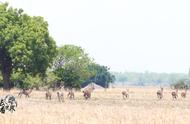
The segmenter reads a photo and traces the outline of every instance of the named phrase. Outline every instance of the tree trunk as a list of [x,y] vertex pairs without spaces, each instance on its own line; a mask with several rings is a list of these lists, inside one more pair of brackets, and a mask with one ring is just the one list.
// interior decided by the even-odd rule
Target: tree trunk
[[11,58],[4,53],[0,50],[1,54],[0,52],[0,62],[1,70],[3,78],[3,89],[6,90],[10,90],[11,86],[11,81],[10,80],[12,68],[12,63]]
[[6,90],[10,90],[11,86],[10,76],[10,72],[6,71],[8,72],[3,72],[2,70],[3,82],[3,89]]

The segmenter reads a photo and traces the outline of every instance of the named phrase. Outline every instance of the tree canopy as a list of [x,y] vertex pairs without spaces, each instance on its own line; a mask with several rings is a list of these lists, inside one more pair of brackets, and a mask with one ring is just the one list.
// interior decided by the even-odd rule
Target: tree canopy
[[8,4],[0,4],[0,68],[2,73],[4,86],[4,89],[10,89],[11,84],[10,83],[10,77],[13,72],[22,72],[20,73],[35,75],[39,73],[41,74],[45,73],[46,70],[50,65],[56,53],[56,46],[55,42],[51,36],[49,35],[48,28],[48,23],[41,17],[32,17],[24,13],[22,9],[12,9],[14,8],[8,6]]
[[158,86],[162,85],[166,85],[170,86],[169,85],[176,82],[181,79],[187,79],[189,76],[187,74],[179,73],[161,73],[147,72],[147,71],[143,73],[131,72],[113,72],[114,76],[115,74],[116,80],[117,85],[142,85],[140,86],[145,85],[158,85]]
[[53,69],[58,78],[59,76],[60,81],[62,81],[65,88],[80,88],[80,84],[90,77],[90,76],[94,74],[88,70],[88,65],[93,62],[92,61],[84,51],[81,47],[73,45],[65,45],[62,47],[58,48],[58,53],[53,64]]
[[115,76],[113,75],[109,72],[109,68],[106,66],[100,66],[102,65],[91,63],[93,64],[90,64],[88,68],[89,68],[89,71],[94,72],[94,75],[92,76],[82,84],[82,88],[83,87],[92,82],[93,82],[105,88],[108,88],[110,83],[113,83],[115,80]]

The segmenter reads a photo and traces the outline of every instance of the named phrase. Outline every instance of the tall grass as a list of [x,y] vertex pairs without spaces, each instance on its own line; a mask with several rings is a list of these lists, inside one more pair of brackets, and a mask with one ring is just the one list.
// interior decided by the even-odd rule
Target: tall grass
[[[53,98],[51,101],[45,100],[45,92],[33,91],[30,98],[21,97],[23,98],[17,98],[18,103],[18,107],[15,112],[11,113],[7,112],[6,114],[0,114],[0,124],[190,124],[190,97],[187,93],[187,99],[182,99],[180,96],[178,100],[172,100],[171,93],[171,89],[164,89],[164,96],[163,100],[158,100],[156,96],[156,92],[158,88],[150,87],[149,88],[145,87],[140,88],[130,87],[130,96],[128,100],[123,100],[121,94],[122,89],[114,88],[116,89],[108,89],[107,91],[101,90],[95,90],[92,95],[92,99],[88,100],[84,100],[81,92],[75,92],[76,98],[75,100],[70,100],[66,98],[64,103],[59,103],[56,97],[56,92],[53,93]],[[16,96],[17,96],[18,91],[14,90],[10,92]],[[1,96],[8,94],[0,91]]]

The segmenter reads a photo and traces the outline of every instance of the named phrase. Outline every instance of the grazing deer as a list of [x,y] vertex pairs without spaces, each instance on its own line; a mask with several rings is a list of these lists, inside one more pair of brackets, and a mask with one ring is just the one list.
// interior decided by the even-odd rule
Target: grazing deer
[[181,95],[182,98],[186,98],[187,90],[187,88],[185,88],[185,92],[182,92]]
[[71,90],[70,90],[67,95],[67,98],[72,99],[74,99],[74,92]]
[[30,95],[33,89],[32,88],[28,90],[24,89],[22,89],[18,94],[18,95],[21,99],[22,95],[25,95],[25,97],[31,97],[28,95]]
[[46,100],[49,100],[47,99],[51,100],[52,94],[48,89],[45,94]]
[[128,98],[129,98],[129,92],[128,94],[129,90],[127,89],[126,91],[122,91],[122,96],[124,100]]
[[157,95],[158,99],[162,99],[163,97],[163,88],[160,88],[162,89],[157,91]]
[[171,94],[174,101],[174,98],[176,100],[178,96],[178,89],[175,90],[177,91],[173,91]]
[[64,96],[63,92],[59,92],[58,90],[57,95],[59,102],[64,102]]
[[91,98],[91,94],[95,88],[94,88],[93,84],[92,86],[88,88],[83,91],[83,95],[86,100]]

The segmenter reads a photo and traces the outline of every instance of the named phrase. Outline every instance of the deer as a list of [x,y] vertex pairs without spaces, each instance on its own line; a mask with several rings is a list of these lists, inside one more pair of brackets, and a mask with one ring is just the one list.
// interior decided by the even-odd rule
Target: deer
[[21,99],[22,95],[26,95],[24,96],[29,98],[31,93],[33,89],[32,87],[31,89],[27,90],[26,89],[22,89],[18,94],[18,95]]
[[83,95],[86,100],[91,98],[91,94],[95,88],[93,87],[95,86],[92,86],[82,91],[83,93]]
[[181,93],[181,97],[184,98],[186,98],[187,90],[189,89],[185,88],[185,91]]
[[175,90],[177,91],[174,91],[171,93],[173,100],[176,100],[178,96],[178,89]]
[[57,95],[59,102],[64,102],[64,96],[63,92],[58,91],[57,94]]
[[48,89],[45,94],[46,101],[47,100],[49,100],[47,99],[51,100],[52,94]]
[[162,99],[163,97],[163,88],[160,88],[162,89],[157,91],[157,95],[158,99]]
[[75,96],[73,91],[71,90],[70,90],[67,95],[67,98],[72,99],[74,99]]
[[127,88],[125,92],[125,90],[123,91],[122,92],[122,96],[124,100],[128,98],[129,98],[129,92],[128,94],[129,90]]

